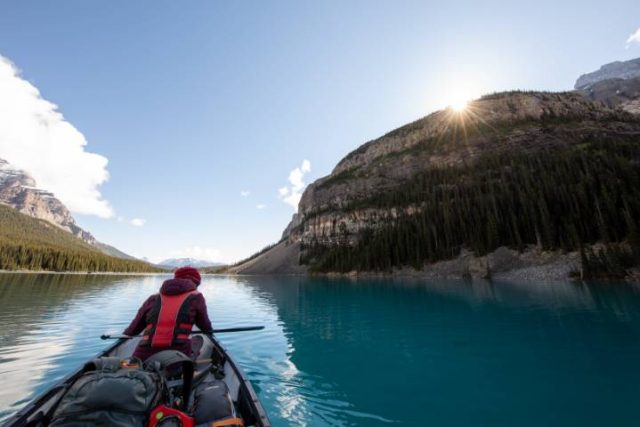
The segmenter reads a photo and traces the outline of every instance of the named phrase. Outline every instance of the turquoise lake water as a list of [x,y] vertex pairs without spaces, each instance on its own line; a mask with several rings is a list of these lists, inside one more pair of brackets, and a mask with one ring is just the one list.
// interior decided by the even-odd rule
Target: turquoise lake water
[[[207,277],[199,288],[205,296],[215,327],[265,324],[263,331],[218,336],[249,376],[275,426],[605,426],[638,426],[640,422],[640,288],[629,285],[552,283],[443,282],[244,277]],[[148,294],[155,293],[166,276],[121,277],[114,276],[0,274],[0,421],[108,345],[98,337],[105,332],[121,332]]]

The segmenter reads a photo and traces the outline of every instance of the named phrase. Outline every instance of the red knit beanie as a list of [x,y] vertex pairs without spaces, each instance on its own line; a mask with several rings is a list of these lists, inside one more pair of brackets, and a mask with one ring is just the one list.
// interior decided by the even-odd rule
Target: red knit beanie
[[193,282],[198,286],[201,282],[201,275],[197,269],[189,266],[185,266],[177,269],[174,273],[174,278],[179,279],[189,279]]

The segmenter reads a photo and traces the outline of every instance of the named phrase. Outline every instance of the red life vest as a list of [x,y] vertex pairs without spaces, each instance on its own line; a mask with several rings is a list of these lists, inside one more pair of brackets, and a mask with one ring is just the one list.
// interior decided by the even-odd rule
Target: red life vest
[[153,309],[149,313],[147,320],[147,325],[140,345],[154,347],[168,347],[184,345],[188,341],[193,325],[190,319],[189,308],[191,297],[200,294],[194,290],[176,295],[168,295],[160,294]]

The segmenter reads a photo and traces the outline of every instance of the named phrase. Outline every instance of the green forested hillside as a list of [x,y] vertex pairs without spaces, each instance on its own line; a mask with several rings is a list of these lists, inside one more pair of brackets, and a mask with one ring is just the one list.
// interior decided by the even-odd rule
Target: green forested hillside
[[0,269],[11,270],[21,269],[59,271],[107,271],[130,272],[146,272],[159,271],[156,267],[140,261],[115,258],[103,254],[74,236],[44,221],[26,216],[7,206],[0,205]]
[[[386,208],[412,206],[418,207],[418,214],[402,216],[396,221],[365,233],[356,246],[308,244],[303,248],[302,262],[309,264],[314,271],[386,270],[405,265],[421,268],[424,263],[455,257],[463,247],[473,250],[476,255],[483,255],[501,246],[520,249],[529,244],[536,244],[547,249],[579,250],[586,245],[598,242],[611,243],[620,242],[631,243],[625,247],[638,248],[640,243],[640,142],[636,137],[599,139],[594,135],[591,141],[575,145],[549,147],[534,153],[502,152],[487,153],[471,164],[429,169],[391,191],[376,193],[369,198],[343,208],[375,207]],[[623,256],[635,258],[639,255],[635,249]]]

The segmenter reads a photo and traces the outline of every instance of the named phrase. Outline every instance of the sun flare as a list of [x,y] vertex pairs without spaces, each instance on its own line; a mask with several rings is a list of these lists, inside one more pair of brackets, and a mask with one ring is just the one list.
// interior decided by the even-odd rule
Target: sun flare
[[452,94],[448,102],[448,107],[452,109],[453,111],[457,112],[461,112],[467,109],[469,103],[474,97],[470,95],[465,93],[459,92],[461,93],[456,93]]
[[462,112],[467,110],[469,104],[475,97],[472,89],[465,87],[461,86],[457,86],[447,97],[447,107],[451,109],[456,112]]
[[469,100],[461,99],[459,100],[451,101],[450,106],[453,110],[457,112],[461,112],[465,110],[468,106]]

